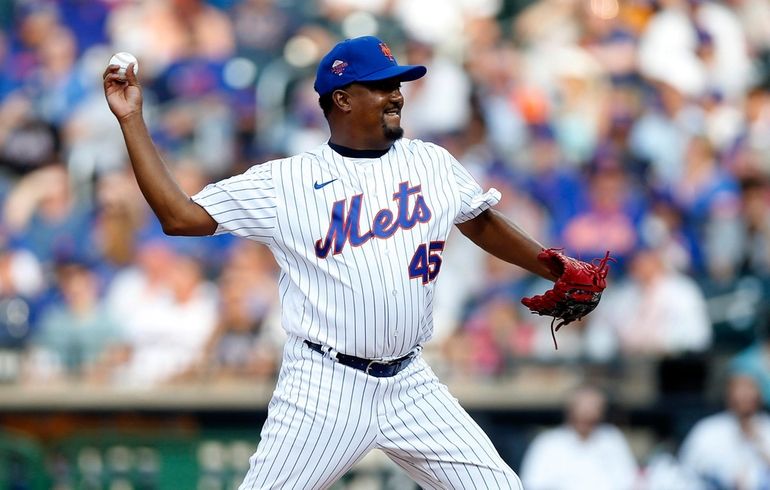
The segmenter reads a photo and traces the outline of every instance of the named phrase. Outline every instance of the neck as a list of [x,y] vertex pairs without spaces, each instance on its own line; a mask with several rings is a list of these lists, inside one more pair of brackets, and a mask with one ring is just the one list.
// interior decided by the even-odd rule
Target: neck
[[381,132],[368,127],[355,123],[348,118],[342,118],[334,114],[329,119],[329,126],[331,135],[329,141],[333,144],[355,150],[387,150],[392,146],[393,142],[384,136]]
[[735,414],[739,422],[739,423],[742,427],[746,426],[751,423],[754,414],[752,413],[737,413]]

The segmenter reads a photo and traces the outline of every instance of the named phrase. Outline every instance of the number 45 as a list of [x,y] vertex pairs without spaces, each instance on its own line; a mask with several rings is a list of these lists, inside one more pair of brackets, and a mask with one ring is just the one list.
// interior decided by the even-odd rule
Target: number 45
[[417,248],[408,267],[410,278],[421,278],[424,285],[434,280],[438,275],[442,263],[442,259],[440,253],[444,248],[444,241],[432,241],[428,244],[420,244]]

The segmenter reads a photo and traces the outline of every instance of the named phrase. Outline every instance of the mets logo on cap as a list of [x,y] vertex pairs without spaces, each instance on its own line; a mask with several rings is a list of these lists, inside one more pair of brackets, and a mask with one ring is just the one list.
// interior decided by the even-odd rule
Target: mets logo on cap
[[386,56],[389,60],[394,61],[394,57],[391,51],[391,50],[387,44],[383,42],[382,41],[379,45],[379,46],[384,56]]
[[331,70],[335,75],[341,76],[345,70],[345,69],[348,65],[348,63],[344,61],[340,60],[335,60],[332,65]]

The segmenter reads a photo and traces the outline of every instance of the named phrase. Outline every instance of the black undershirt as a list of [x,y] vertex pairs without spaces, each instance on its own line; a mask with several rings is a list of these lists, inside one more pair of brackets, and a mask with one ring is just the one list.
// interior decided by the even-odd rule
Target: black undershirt
[[355,158],[379,158],[388,152],[390,148],[382,150],[362,150],[354,149],[328,142],[328,145],[336,152],[344,157]]

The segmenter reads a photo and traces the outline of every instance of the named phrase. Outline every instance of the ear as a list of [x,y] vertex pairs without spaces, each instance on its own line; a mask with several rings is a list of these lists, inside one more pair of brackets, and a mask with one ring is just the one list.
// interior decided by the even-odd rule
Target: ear
[[344,90],[339,90],[333,91],[332,98],[333,102],[343,113],[347,113],[351,112],[352,108],[352,103],[350,94]]

